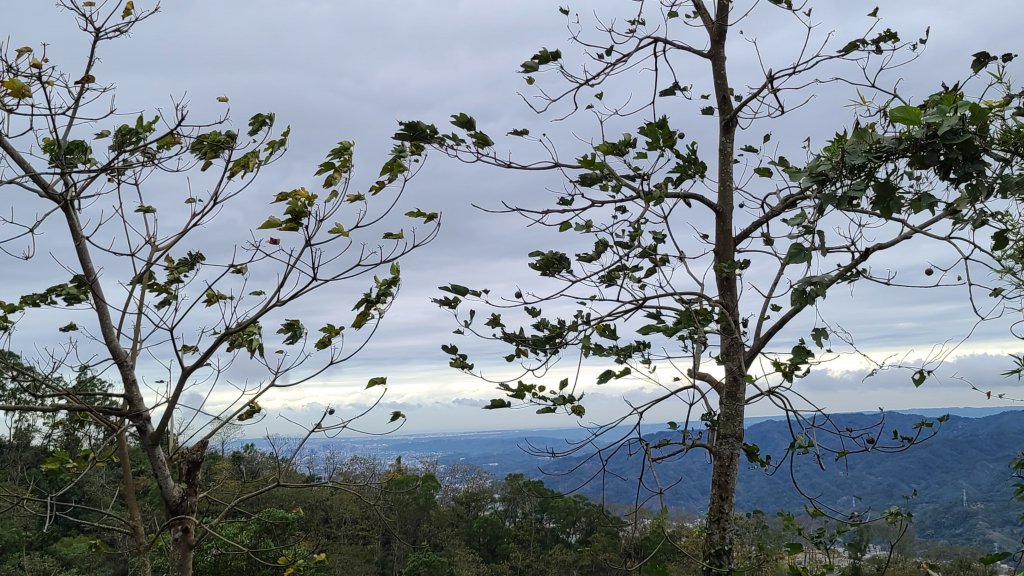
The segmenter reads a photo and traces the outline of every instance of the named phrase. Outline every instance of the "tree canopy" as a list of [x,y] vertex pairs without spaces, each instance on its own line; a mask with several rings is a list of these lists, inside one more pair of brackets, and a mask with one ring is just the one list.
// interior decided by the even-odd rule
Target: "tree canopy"
[[[167,548],[169,574],[191,575],[195,548],[208,537],[231,541],[221,530],[232,510],[262,492],[292,482],[272,473],[251,490],[211,504],[201,478],[209,442],[229,425],[259,420],[261,398],[270,391],[303,385],[362,350],[396,296],[400,285],[399,259],[435,238],[440,214],[417,209],[392,215],[426,148],[413,143],[397,142],[376,176],[363,186],[354,182],[354,142],[341,140],[311,172],[309,184],[270,193],[255,186],[256,178],[286,152],[291,134],[271,112],[255,113],[238,128],[231,122],[228,98],[219,98],[225,113],[210,120],[193,120],[182,98],[155,112],[127,112],[116,107],[114,80],[106,75],[100,56],[110,43],[120,42],[158,10],[130,2],[84,2],[68,0],[59,3],[89,41],[76,66],[59,67],[49,59],[47,45],[12,47],[4,43],[0,62],[0,186],[7,192],[0,247],[7,259],[38,260],[41,253],[53,258],[65,279],[0,301],[2,409],[26,435],[44,432],[28,425],[37,414],[50,418],[48,435],[61,434],[60,427],[94,427],[89,445],[57,450],[44,467],[64,480],[36,494],[3,491],[3,500],[13,507],[43,502],[62,507],[60,514],[127,537],[142,573],[150,573],[152,551]],[[66,491],[106,464],[120,466],[120,483],[102,519],[92,518],[96,509],[77,502]],[[359,414],[344,416],[327,407],[314,425],[298,429],[300,435],[347,428]],[[153,479],[162,514],[154,525],[141,515],[142,478]],[[17,329],[28,320],[51,323],[53,338],[42,342],[25,342]],[[343,305],[329,311],[300,309],[301,302],[324,292]],[[134,468],[128,454],[134,445],[144,454],[143,468]],[[251,205],[266,206],[257,221],[241,222],[236,216],[251,217]],[[235,378],[230,370],[241,364],[258,377]],[[211,505],[220,510],[199,520],[198,510]],[[62,311],[57,322],[41,313],[43,308]],[[386,385],[385,375],[369,380],[367,388]],[[399,426],[405,415],[394,411],[389,421]]]
[[[632,18],[583,23],[583,16],[564,7],[572,50],[542,48],[521,64],[527,85],[541,86],[528,101],[536,112],[560,121],[583,113],[593,120],[593,132],[569,144],[518,126],[506,134],[536,144],[542,156],[523,159],[500,150],[477,119],[463,112],[451,116],[452,134],[419,120],[402,123],[397,139],[428,145],[462,161],[514,171],[551,171],[565,180],[548,205],[531,206],[504,199],[501,210],[576,238],[530,253],[530,269],[555,287],[497,295],[485,287],[448,284],[435,302],[456,315],[459,334],[470,333],[508,346],[504,360],[519,369],[519,376],[492,376],[505,397],[492,400],[489,409],[532,403],[541,414],[564,410],[582,418],[586,413],[581,385],[633,378],[654,382],[662,391],[652,399],[626,406],[623,417],[594,429],[594,438],[568,450],[592,450],[599,463],[627,447],[648,457],[642,492],[656,498],[681,479],[658,477],[655,463],[696,450],[707,452],[713,467],[704,557],[706,575],[739,571],[732,552],[736,473],[742,459],[773,472],[797,456],[845,458],[859,452],[903,449],[933,434],[934,421],[880,438],[881,425],[862,430],[839,429],[799,391],[798,381],[840,349],[858,351],[854,335],[829,320],[823,302],[836,288],[870,283],[894,289],[962,287],[964,303],[983,321],[1000,313],[1009,294],[999,282],[1000,259],[1017,244],[1016,214],[1024,181],[1020,173],[1022,99],[1005,74],[1014,54],[975,53],[965,77],[916,102],[901,96],[894,70],[913,63],[929,36],[909,38],[880,24],[879,9],[868,13],[863,36],[843,39],[820,33],[811,3],[694,1],[637,4]],[[856,90],[851,125],[842,126],[821,149],[797,134],[775,145],[772,125],[810,100],[815,89],[831,83]],[[793,421],[793,439],[787,454],[771,456],[743,440],[746,407],[762,401],[784,411]],[[794,60],[779,62],[760,56],[757,23],[773,21],[781,10],[804,48]],[[667,424],[677,437],[650,443],[640,432],[640,424],[666,403],[678,417]],[[923,277],[908,277],[890,262],[918,251],[930,254]],[[732,81],[736,54],[758,58],[761,74],[751,83]],[[455,343],[442,346],[454,369],[477,374],[475,361]],[[939,359],[908,368],[910,384],[924,386]],[[547,374],[555,362],[570,362],[577,376],[554,381]],[[685,133],[712,128],[716,137],[703,143]]]

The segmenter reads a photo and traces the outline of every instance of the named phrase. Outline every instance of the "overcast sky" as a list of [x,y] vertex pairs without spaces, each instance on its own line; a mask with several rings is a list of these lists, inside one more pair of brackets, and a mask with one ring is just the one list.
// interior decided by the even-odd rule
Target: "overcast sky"
[[[517,67],[540,47],[560,48],[572,59],[564,20],[554,3],[421,0],[398,2],[178,0],[162,3],[161,13],[140,26],[132,38],[107,45],[96,77],[117,84],[117,103],[121,110],[154,110],[184,96],[190,103],[192,118],[214,117],[225,109],[215,98],[228,95],[236,123],[259,111],[276,111],[279,123],[293,126],[288,156],[263,173],[255,193],[268,197],[279,190],[312,185],[312,171],[337,140],[356,140],[360,182],[371,183],[399,120],[421,119],[442,124],[455,112],[470,112],[495,137],[516,126],[568,136],[569,130],[591,126],[587,122],[550,127],[528,110],[517,93],[526,89]],[[406,432],[574,425],[569,416],[536,417],[529,409],[496,413],[479,409],[485,399],[498,395],[486,384],[450,370],[439,345],[452,341],[453,320],[428,302],[438,286],[452,282],[507,291],[536,280],[526,265],[529,250],[550,246],[551,238],[513,217],[485,214],[470,205],[494,206],[503,200],[545,199],[545,188],[560,188],[558,177],[508,174],[460,164],[435,155],[408,189],[410,205],[444,212],[439,239],[403,261],[403,289],[375,340],[355,361],[309,385],[269,399],[266,405],[303,421],[325,403],[354,407],[369,401],[361,389],[369,376],[388,375],[389,388],[379,421],[392,409],[403,409],[409,418]],[[829,295],[822,314],[855,335],[859,348],[878,358],[927,356],[939,346],[950,352],[973,329],[973,340],[956,347],[937,378],[915,391],[906,373],[885,373],[865,381],[864,365],[845,359],[807,379],[804,392],[834,411],[996,404],[971,387],[1022,398],[1019,387],[998,375],[1010,366],[1005,354],[1022,349],[1009,335],[1006,320],[976,327],[959,291],[913,291],[860,287]],[[820,31],[836,30],[838,37],[851,37],[864,27],[867,13],[878,3],[883,23],[916,38],[930,25],[931,40],[922,58],[901,70],[903,94],[917,98],[963,76],[973,51],[1019,52],[1024,2],[989,0],[969,6],[950,0],[830,1],[818,3]],[[50,44],[51,61],[72,65],[81,57],[82,38],[69,17],[46,1],[4,2],[1,34],[10,36],[11,46]],[[797,144],[810,135],[818,145],[852,118],[844,105],[857,94],[828,87],[795,119],[754,132],[772,131],[774,140]],[[619,382],[589,392],[588,419],[599,421],[622,411],[624,395],[634,401],[654,394],[641,382]],[[757,38],[770,59],[794,51],[790,34],[766,20],[745,22],[745,39]],[[11,301],[21,286],[34,281],[30,265],[5,272],[0,299]],[[585,16],[621,13],[626,2],[585,2],[571,6]],[[738,38],[732,60],[740,75],[757,70],[748,45]],[[897,261],[887,264],[908,274],[928,267],[929,254],[916,254],[917,262]],[[277,412],[259,424],[274,432],[287,432]],[[686,131],[698,134],[709,126],[698,121]],[[330,309],[332,301],[313,301],[308,307]],[[491,364],[500,365],[499,350],[491,352]],[[137,7],[150,7],[150,0],[136,0]]]

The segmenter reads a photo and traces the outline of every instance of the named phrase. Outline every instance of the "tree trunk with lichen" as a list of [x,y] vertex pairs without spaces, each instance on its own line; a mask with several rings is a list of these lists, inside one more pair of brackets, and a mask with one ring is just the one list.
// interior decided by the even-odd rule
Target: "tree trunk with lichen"
[[197,525],[198,496],[201,483],[201,470],[208,444],[205,440],[193,446],[179,449],[179,458],[181,473],[181,480],[178,484],[178,496],[172,501],[165,501],[165,505],[170,515],[168,522],[168,529],[170,533],[170,567],[172,576],[191,576],[193,572],[193,562],[197,539],[196,529]]
[[714,267],[720,310],[717,323],[721,338],[719,361],[725,372],[724,377],[715,386],[719,404],[717,420],[713,428],[715,439],[711,448],[712,464],[711,484],[704,549],[704,576],[732,575],[734,569],[735,512],[736,490],[740,455],[744,439],[744,423],[746,399],[746,385],[745,346],[742,333],[736,260],[737,256],[734,236],[735,186],[734,162],[737,125],[733,103],[733,93],[728,79],[725,47],[729,28],[730,4],[728,0],[719,0],[709,31],[710,43],[709,55],[719,120],[717,167],[718,192],[715,228]]

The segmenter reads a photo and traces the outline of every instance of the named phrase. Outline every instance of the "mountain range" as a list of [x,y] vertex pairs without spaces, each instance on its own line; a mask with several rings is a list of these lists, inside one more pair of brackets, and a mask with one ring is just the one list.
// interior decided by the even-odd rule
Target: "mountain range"
[[[836,459],[835,451],[845,447],[822,429],[808,432],[793,451],[794,431],[785,419],[764,419],[747,424],[747,442],[758,447],[761,464],[771,456],[771,465],[766,468],[752,461],[742,467],[738,483],[737,506],[741,511],[788,511],[800,515],[812,502],[835,513],[876,517],[893,505],[912,513],[915,535],[920,539],[974,547],[1016,549],[1024,533],[1020,521],[1024,505],[1014,500],[1009,461],[1024,448],[1024,411],[1003,409],[956,409],[832,415],[829,427],[860,438],[859,447],[872,448],[858,454],[851,443],[844,444],[854,454]],[[576,453],[552,459],[546,453],[561,452],[589,439],[586,429],[513,430],[471,433],[311,440],[307,455],[314,459],[325,451],[390,460],[401,456],[405,462],[436,462],[438,466],[467,465],[482,468],[497,477],[516,472],[543,479],[546,485],[561,491],[575,491],[617,507],[630,507],[639,502],[687,515],[701,515],[708,499],[710,464],[704,451],[689,451],[646,467],[643,448],[679,440],[681,432],[645,426],[641,442],[635,438],[621,449],[594,459],[596,449],[609,446],[599,438]],[[904,450],[890,452],[901,436],[912,436],[919,431],[925,439]]]

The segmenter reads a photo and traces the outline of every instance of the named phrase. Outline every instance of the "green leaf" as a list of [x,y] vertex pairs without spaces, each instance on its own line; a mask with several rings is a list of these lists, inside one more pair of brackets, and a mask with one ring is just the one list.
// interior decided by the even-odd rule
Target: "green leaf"
[[253,321],[242,329],[235,332],[227,338],[227,346],[226,351],[230,353],[236,350],[244,349],[250,353],[250,357],[254,358],[257,354],[263,357],[265,352],[262,340],[262,329],[259,321]]
[[701,109],[701,114],[709,116],[714,115],[716,109],[712,106],[707,106],[702,108]]
[[[201,134],[189,145],[189,150],[197,159],[202,161],[199,171],[205,171],[211,167],[214,160],[222,158],[235,147],[237,140],[237,133],[230,131],[223,132],[215,130],[208,133]],[[127,125],[117,128],[111,148],[115,151],[128,150],[137,139],[137,135],[125,129]]]
[[158,151],[164,151],[169,150],[181,144],[181,139],[179,135],[173,132],[170,132],[157,139],[156,144]]
[[978,559],[978,562],[985,566],[989,566],[1002,561],[1012,556],[1012,552],[1002,551],[993,553],[983,556]]
[[863,38],[859,38],[849,42],[836,52],[842,55],[847,55],[852,53],[867,46],[868,44],[867,40]]
[[277,333],[285,336],[284,343],[286,345],[293,345],[299,342],[306,334],[306,330],[299,319],[286,319],[286,320],[277,331]]
[[245,411],[237,416],[237,421],[246,421],[251,419],[261,412],[262,412],[262,408],[257,402],[253,401],[249,402]]
[[456,127],[464,130],[468,132],[476,131],[476,122],[474,118],[464,113],[459,113],[451,116],[451,123]]
[[889,117],[892,122],[896,124],[900,124],[910,126],[917,126],[921,125],[923,113],[921,109],[915,106],[903,105],[889,110]]
[[793,227],[801,226],[808,220],[809,216],[807,212],[801,209],[801,212],[789,218],[785,218],[781,219],[783,223]]
[[203,300],[205,307],[211,307],[223,301],[231,300],[233,298],[216,290],[209,288],[204,294],[204,298]]
[[466,286],[454,284],[451,284],[447,286],[443,286],[439,287],[439,290],[451,293],[461,297],[465,297],[470,294],[470,289]]
[[438,219],[440,215],[436,212],[426,212],[418,208],[405,213],[406,217],[422,219],[425,224],[433,221]]
[[995,252],[1003,250],[1009,245],[1009,240],[1008,231],[1005,229],[1000,229],[992,234],[992,251]]
[[498,409],[509,408],[512,406],[510,401],[502,399],[491,399],[488,405],[484,406],[484,409]]
[[874,193],[871,199],[871,207],[876,210],[882,217],[889,218],[894,214],[899,212],[903,206],[902,197],[899,186],[891,180],[886,179],[874,182],[871,186]]
[[774,175],[771,169],[767,167],[758,167],[753,169],[754,174],[761,177],[766,178],[770,178]]
[[32,91],[29,85],[17,78],[10,78],[6,80],[0,81],[0,86],[1,86],[8,91],[8,95],[19,100],[30,98],[32,97]]
[[228,178],[233,178],[241,174],[244,176],[255,172],[262,164],[259,150],[254,149],[243,154],[230,163],[228,174]]
[[531,268],[540,273],[540,276],[547,277],[555,277],[561,274],[569,272],[572,268],[572,262],[566,254],[558,251],[533,251],[527,255],[535,260],[527,265]]
[[387,381],[387,377],[373,377],[367,382],[366,389],[372,388],[377,386],[386,385]]
[[390,416],[389,423],[392,423],[400,419],[405,419],[406,417],[402,411],[393,411]]
[[393,139],[400,142],[404,142],[412,144],[437,144],[440,140],[440,133],[436,126],[419,121],[399,121],[399,130],[393,135]]
[[789,247],[783,261],[784,265],[799,264],[806,264],[811,262],[812,256],[811,250],[806,246],[800,243],[792,243]]
[[280,218],[271,215],[268,219],[257,228],[261,230],[268,229],[279,229],[283,222]]
[[156,212],[155,206],[147,205],[140,205],[133,210],[137,213],[148,214],[152,214]]
[[918,369],[912,376],[912,382],[915,387],[919,387],[924,384],[929,374],[923,369]]
[[770,457],[762,457],[760,453],[760,447],[756,444],[743,443],[742,449],[748,462],[765,468],[768,466]]
[[329,323],[318,330],[323,334],[314,344],[315,349],[322,350],[329,348],[333,343],[334,338],[340,336],[344,328],[336,326],[333,324]]
[[977,74],[991,63],[997,60],[997,58],[986,51],[981,51],[972,55],[971,71]]
[[787,555],[791,556],[801,554],[804,550],[802,543],[796,542],[785,543],[784,547],[787,553]]
[[275,113],[257,113],[250,118],[249,123],[249,130],[247,133],[248,136],[253,137],[263,131],[272,127],[275,119]]
[[674,81],[672,84],[658,92],[658,97],[670,97],[675,95],[681,92],[685,94],[689,93],[689,87],[684,87],[679,84],[678,81]]
[[480,149],[489,148],[494,146],[494,141],[485,133],[478,131],[470,132],[474,147]]

